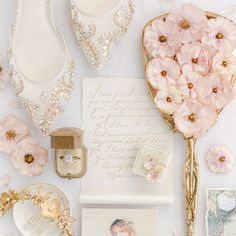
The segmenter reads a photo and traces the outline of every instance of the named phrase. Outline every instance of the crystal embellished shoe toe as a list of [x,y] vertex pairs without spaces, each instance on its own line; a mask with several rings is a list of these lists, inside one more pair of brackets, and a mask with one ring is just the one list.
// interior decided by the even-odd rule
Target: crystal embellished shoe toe
[[9,55],[10,77],[20,101],[31,117],[34,125],[44,134],[48,134],[59,115],[63,113],[64,107],[66,102],[69,98],[74,85],[73,76],[73,63],[68,52],[64,39],[55,26],[53,19],[51,0],[39,0],[35,1],[29,0],[18,0],[17,5],[17,10],[15,23],[11,29]]
[[101,69],[109,58],[112,49],[118,42],[127,32],[129,25],[133,18],[134,12],[134,5],[132,0],[71,0],[71,11],[72,23],[73,29],[79,44],[86,56],[90,64],[96,69]]

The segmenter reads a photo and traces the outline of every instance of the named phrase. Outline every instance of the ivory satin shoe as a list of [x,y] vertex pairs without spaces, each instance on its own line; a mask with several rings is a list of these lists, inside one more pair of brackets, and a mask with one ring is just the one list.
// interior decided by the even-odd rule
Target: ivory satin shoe
[[115,44],[127,33],[129,25],[133,18],[134,12],[135,11],[133,1],[131,0],[71,0],[71,10],[72,24],[74,32],[78,41],[79,46],[81,47],[89,62],[95,69],[101,69],[109,58],[112,50]]
[[64,38],[57,29],[53,20],[52,5],[50,0],[39,0],[35,1],[29,0],[17,0],[17,10],[15,23],[11,29],[9,55],[10,77],[20,101],[32,119],[33,123],[42,133],[47,135],[55,122],[59,115],[63,113],[66,102],[69,98],[74,85],[73,74],[73,63],[69,54]]

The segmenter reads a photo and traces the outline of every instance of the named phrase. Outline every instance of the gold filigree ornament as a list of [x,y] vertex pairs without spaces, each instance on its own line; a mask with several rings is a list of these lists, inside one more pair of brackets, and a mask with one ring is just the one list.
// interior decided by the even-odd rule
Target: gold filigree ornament
[[[186,214],[187,236],[193,236],[194,234],[195,223],[197,208],[197,199],[199,184],[199,168],[195,146],[197,138],[193,137],[187,138],[183,136],[186,141],[187,147],[187,158],[184,165],[184,186],[186,210]],[[169,14],[169,13],[162,15],[153,19],[146,24],[143,30],[142,37],[142,44],[143,58],[145,73],[146,80],[148,84],[149,91],[153,101],[157,93],[156,89],[152,87],[148,80],[147,75],[147,66],[151,58],[148,53],[148,51],[145,45],[145,31],[154,21],[162,19],[164,22]],[[159,111],[163,117],[172,128],[174,132],[179,131],[176,126],[173,116],[164,112],[164,111],[158,108]],[[209,12],[205,12],[206,18],[210,19],[218,17],[222,17],[222,16]],[[233,87],[235,83],[236,75],[232,73],[230,84]],[[222,110],[222,109],[217,111],[217,117]],[[173,59],[176,60],[176,58],[174,55]]]
[[40,208],[41,214],[45,219],[50,219],[52,223],[55,223],[64,236],[74,236],[73,230],[71,225],[76,220],[70,216],[70,212],[69,209],[61,209],[62,204],[60,200],[52,197],[52,192],[46,192],[40,185],[36,192],[32,192],[29,190],[25,190],[18,192],[14,190],[10,190],[7,192],[3,192],[0,196],[0,216],[4,215],[8,210],[18,203],[26,201],[30,201],[36,205]]

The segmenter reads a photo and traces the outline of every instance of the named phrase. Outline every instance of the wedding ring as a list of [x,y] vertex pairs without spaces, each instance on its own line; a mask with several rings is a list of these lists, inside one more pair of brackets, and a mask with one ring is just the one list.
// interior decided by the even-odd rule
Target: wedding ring
[[64,156],[60,156],[60,160],[61,159],[65,162],[69,164],[70,164],[81,159],[80,157],[71,155],[72,154],[65,154]]

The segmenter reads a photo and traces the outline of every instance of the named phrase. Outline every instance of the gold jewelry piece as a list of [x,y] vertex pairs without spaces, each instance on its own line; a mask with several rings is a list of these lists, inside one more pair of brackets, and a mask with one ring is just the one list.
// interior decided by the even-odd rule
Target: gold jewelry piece
[[76,161],[82,159],[80,157],[71,155],[72,154],[65,154],[64,156],[60,156],[60,160],[61,159],[68,164],[71,164]]
[[[61,209],[62,204],[60,200],[52,197],[52,193],[48,192],[49,193],[43,193],[43,188],[44,187],[40,186],[37,192],[32,192],[28,190],[24,190],[19,192],[13,190],[9,190],[9,192],[3,192],[0,196],[0,216],[4,215],[4,214],[18,202],[31,201],[40,208],[40,212],[41,216],[45,219],[50,219],[52,223],[56,224],[63,234],[63,236],[74,236],[74,234],[71,226],[75,219],[70,216],[69,209]],[[36,215],[32,216],[28,223],[32,226],[40,219],[38,214],[34,214]],[[46,229],[43,221],[38,225],[36,230],[39,232],[42,232]]]

